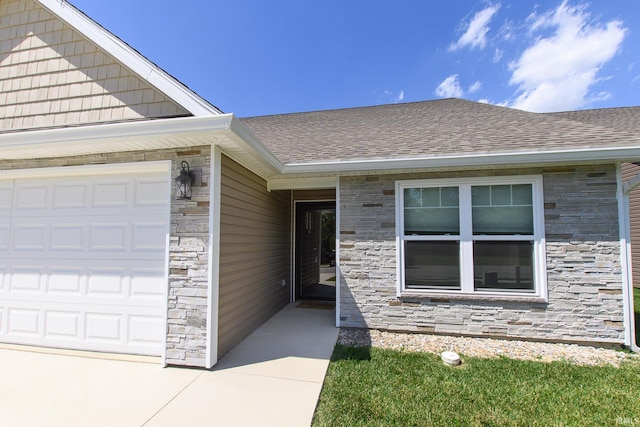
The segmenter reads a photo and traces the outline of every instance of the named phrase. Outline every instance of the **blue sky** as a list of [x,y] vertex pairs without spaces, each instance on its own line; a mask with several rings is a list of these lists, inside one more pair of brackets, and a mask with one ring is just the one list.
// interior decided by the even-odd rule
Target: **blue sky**
[[158,0],[72,0],[70,2],[224,112],[233,112],[241,117],[417,101],[456,97],[539,112],[640,105],[640,0],[546,1],[514,1],[309,0],[193,0],[181,2]]

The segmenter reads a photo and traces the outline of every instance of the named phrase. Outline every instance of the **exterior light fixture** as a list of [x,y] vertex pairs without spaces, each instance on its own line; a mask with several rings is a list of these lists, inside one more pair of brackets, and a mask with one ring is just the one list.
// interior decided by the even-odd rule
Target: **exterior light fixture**
[[181,165],[180,175],[175,178],[176,190],[175,198],[178,200],[190,200],[192,195],[192,187],[196,187],[201,185],[201,169],[190,170],[188,162],[182,160]]

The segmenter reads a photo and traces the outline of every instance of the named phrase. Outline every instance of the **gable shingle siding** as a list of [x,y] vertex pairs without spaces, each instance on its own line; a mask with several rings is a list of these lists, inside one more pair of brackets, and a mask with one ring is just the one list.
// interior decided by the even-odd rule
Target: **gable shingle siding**
[[0,0],[0,130],[24,129],[38,127],[64,126],[100,122],[190,115],[185,110],[141,79],[49,12],[31,0]]

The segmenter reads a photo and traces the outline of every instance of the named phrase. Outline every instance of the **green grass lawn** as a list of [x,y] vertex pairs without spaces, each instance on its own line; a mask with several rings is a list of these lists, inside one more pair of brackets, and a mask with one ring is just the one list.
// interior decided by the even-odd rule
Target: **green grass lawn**
[[640,288],[634,288],[634,305],[635,319],[635,323],[636,345],[640,346]]
[[313,426],[591,426],[640,425],[640,363],[628,363],[619,368],[608,366],[587,367],[561,362],[551,363],[505,359],[463,358],[463,365],[453,368],[443,364],[438,355],[426,353],[413,353],[371,348],[356,348],[336,345],[314,418]]

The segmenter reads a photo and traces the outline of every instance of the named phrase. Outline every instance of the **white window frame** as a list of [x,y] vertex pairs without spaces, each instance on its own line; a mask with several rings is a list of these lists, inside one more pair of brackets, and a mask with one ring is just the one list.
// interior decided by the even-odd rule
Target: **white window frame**
[[[396,235],[397,257],[397,296],[418,296],[422,294],[430,294],[458,296],[469,296],[475,298],[482,298],[482,296],[494,297],[498,296],[507,299],[515,299],[530,298],[547,301],[546,254],[545,246],[543,182],[543,175],[524,175],[522,176],[513,176],[408,180],[396,181]],[[532,184],[532,194],[534,231],[532,235],[522,236],[511,236],[473,235],[472,224],[472,212],[471,187],[490,185],[517,185],[520,184]],[[473,241],[533,241],[533,270],[534,292],[474,290],[473,256]],[[461,290],[419,289],[405,289],[405,241],[439,241],[460,241],[460,274]],[[451,236],[445,235],[413,236],[404,236],[404,190],[410,188],[427,188],[429,187],[459,187],[460,235]]]

